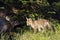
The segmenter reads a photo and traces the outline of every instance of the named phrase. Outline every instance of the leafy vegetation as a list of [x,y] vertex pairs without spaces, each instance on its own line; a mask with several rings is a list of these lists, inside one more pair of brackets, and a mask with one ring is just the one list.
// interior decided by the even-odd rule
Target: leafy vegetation
[[[51,1],[44,0],[46,1],[42,0],[41,3],[37,0],[36,1],[28,0],[30,1],[22,0],[24,1],[20,0],[4,0],[6,1],[2,0],[0,1],[2,1],[0,4],[1,4],[0,6],[0,11],[2,9],[7,11],[7,12],[11,14],[8,14],[8,16],[14,19],[18,20],[19,23],[21,23],[17,26],[16,27],[13,31],[12,29],[12,33],[11,31],[10,35],[7,34],[3,36],[1,36],[1,40],[60,40],[60,2],[53,1],[53,3],[51,3]],[[46,33],[38,32],[35,34],[33,33],[33,29],[29,27],[26,26],[26,17],[31,18],[34,20],[41,19],[39,18],[44,19],[46,19],[50,21],[52,26],[55,28],[55,32],[52,32],[48,30]],[[11,10],[14,8],[15,8],[15,11]],[[3,3],[2,5],[1,3]],[[32,2],[31,3],[31,1],[32,1]],[[38,1],[38,2],[37,3],[37,1]],[[50,4],[49,5],[49,3],[50,3]],[[5,4],[6,4],[6,5],[5,6]],[[1,8],[2,7],[4,8]],[[16,12],[16,10],[17,10],[17,11]]]

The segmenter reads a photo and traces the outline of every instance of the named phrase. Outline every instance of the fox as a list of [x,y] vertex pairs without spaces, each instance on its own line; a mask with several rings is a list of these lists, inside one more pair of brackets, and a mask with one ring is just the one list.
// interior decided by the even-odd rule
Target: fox
[[30,18],[25,18],[27,19],[26,24],[27,22],[27,26],[31,26],[33,29],[35,34],[37,31],[41,31],[42,28],[43,31],[41,32],[46,32],[46,30],[47,28],[51,30],[53,30],[53,29],[49,21],[45,19],[33,20]]

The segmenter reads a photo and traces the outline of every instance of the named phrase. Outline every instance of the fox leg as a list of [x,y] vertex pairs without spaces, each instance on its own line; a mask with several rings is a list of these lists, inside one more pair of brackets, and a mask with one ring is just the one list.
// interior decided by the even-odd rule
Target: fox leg
[[39,29],[38,27],[38,31],[41,31],[40,27]]
[[46,33],[46,27],[41,28],[43,29],[42,32],[42,33]]
[[53,28],[51,25],[52,24],[47,23],[48,28],[53,32],[55,32],[54,26]]
[[38,32],[37,31],[36,27],[35,29],[34,27],[34,33]]
[[41,31],[41,29],[42,28],[38,27],[38,31]]

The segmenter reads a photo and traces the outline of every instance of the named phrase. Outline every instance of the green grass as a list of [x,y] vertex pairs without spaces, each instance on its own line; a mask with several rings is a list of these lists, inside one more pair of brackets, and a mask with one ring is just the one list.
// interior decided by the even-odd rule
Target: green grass
[[36,34],[28,32],[24,33],[26,34],[21,35],[19,40],[60,40],[60,33],[55,33],[57,34],[51,33],[52,34],[49,33],[43,34],[39,32]]
[[[35,34],[32,32],[26,31],[28,32],[26,32],[22,34],[18,33],[14,34],[13,39],[16,40],[60,40],[60,31],[55,32],[57,33],[52,32],[50,32],[52,33],[48,32],[44,34],[40,32],[39,32]],[[4,35],[2,38],[2,40],[6,40],[8,40],[8,36],[5,37],[5,39],[4,39]]]
[[[38,31],[35,35],[32,30],[28,31],[29,30],[24,30],[22,33],[21,29],[18,33],[13,34],[12,39],[15,40],[60,40],[60,25],[59,23],[56,27],[57,28],[56,31],[57,32],[53,32],[49,31],[45,33],[39,32]],[[9,39],[9,35],[5,35],[7,36],[2,36],[2,39],[0,40],[8,40]],[[18,30],[19,30],[19,29],[18,28]],[[20,33],[20,31],[21,31],[21,32]]]

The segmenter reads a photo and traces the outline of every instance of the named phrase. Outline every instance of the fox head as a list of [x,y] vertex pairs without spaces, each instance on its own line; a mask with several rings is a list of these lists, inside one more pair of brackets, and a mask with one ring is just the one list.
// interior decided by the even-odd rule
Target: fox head
[[30,26],[32,23],[32,19],[30,18],[26,18],[27,22],[26,20],[27,26]]

